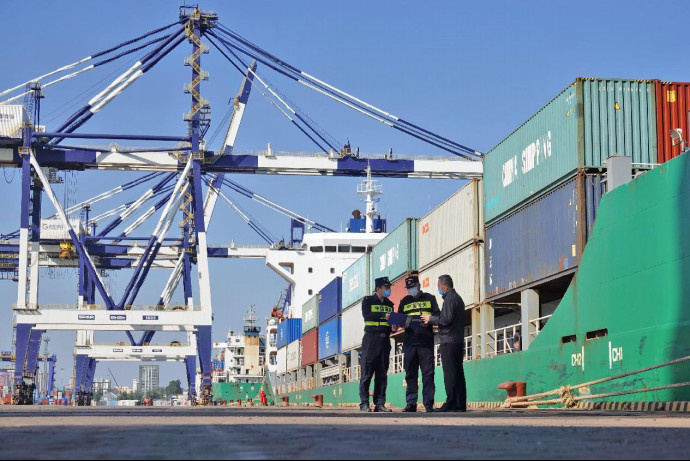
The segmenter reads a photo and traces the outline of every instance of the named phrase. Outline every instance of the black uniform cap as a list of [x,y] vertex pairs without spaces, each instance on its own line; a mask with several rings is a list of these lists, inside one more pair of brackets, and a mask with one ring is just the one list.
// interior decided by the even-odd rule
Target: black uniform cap
[[388,277],[381,277],[375,279],[375,289],[385,286],[390,286],[391,284]]
[[414,287],[418,284],[419,284],[419,280],[418,276],[414,275],[409,275],[405,280],[405,285],[407,289]]

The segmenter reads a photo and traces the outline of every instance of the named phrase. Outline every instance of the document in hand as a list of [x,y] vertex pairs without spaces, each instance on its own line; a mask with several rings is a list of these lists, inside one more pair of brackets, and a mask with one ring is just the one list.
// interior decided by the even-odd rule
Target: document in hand
[[404,314],[394,312],[392,313],[391,313],[388,319],[388,323],[392,326],[396,326],[405,327],[407,323],[408,319],[408,317]]

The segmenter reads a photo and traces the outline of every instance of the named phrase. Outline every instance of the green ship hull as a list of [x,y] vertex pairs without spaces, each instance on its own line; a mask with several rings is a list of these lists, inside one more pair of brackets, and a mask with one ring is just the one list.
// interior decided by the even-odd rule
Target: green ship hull
[[[690,355],[690,156],[685,154],[608,193],[602,200],[592,232],[576,275],[554,314],[526,351],[466,362],[464,368],[467,381],[468,402],[492,405],[504,402],[507,393],[497,387],[501,382],[522,381],[527,382],[527,394],[533,394],[576,385],[641,369]],[[574,392],[575,397],[607,393],[616,393],[667,386],[676,383],[690,382],[690,362],[683,362],[583,388]],[[359,404],[358,382],[348,382],[285,395],[291,404],[314,403],[312,395],[321,394],[326,405],[345,406]],[[690,386],[588,400],[592,402],[667,402],[690,401]],[[396,406],[405,406],[404,373],[388,376],[387,401]],[[445,400],[442,371],[439,366],[436,371],[436,402]]]

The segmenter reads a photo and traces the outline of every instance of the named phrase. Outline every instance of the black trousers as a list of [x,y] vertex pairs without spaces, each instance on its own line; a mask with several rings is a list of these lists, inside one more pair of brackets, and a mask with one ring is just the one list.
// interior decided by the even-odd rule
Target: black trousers
[[388,372],[391,348],[389,334],[385,333],[365,332],[362,345],[361,366],[360,393],[360,400],[362,404],[369,404],[369,391],[372,378],[374,378],[374,390],[373,401],[375,405],[384,405],[386,400],[387,376]]
[[444,375],[444,381],[447,398],[445,403],[450,407],[462,410],[466,410],[466,384],[463,367],[464,344],[460,343],[443,343],[439,345]]
[[433,406],[435,393],[434,372],[435,369],[434,346],[409,346],[405,345],[403,348],[404,358],[405,378],[407,387],[406,390],[406,400],[407,404],[417,405],[418,397],[418,381],[419,371],[421,368],[423,389],[422,392],[423,403],[425,407]]

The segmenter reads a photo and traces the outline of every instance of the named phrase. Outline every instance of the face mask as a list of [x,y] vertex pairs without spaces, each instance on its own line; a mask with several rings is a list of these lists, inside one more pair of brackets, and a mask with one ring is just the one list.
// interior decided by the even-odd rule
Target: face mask
[[384,291],[384,297],[389,297],[391,294],[391,289],[389,288]]
[[413,288],[408,289],[408,294],[411,296],[416,298],[419,294],[419,290],[417,287],[413,287]]
[[438,291],[441,296],[444,296],[445,294],[442,289],[439,288]]

